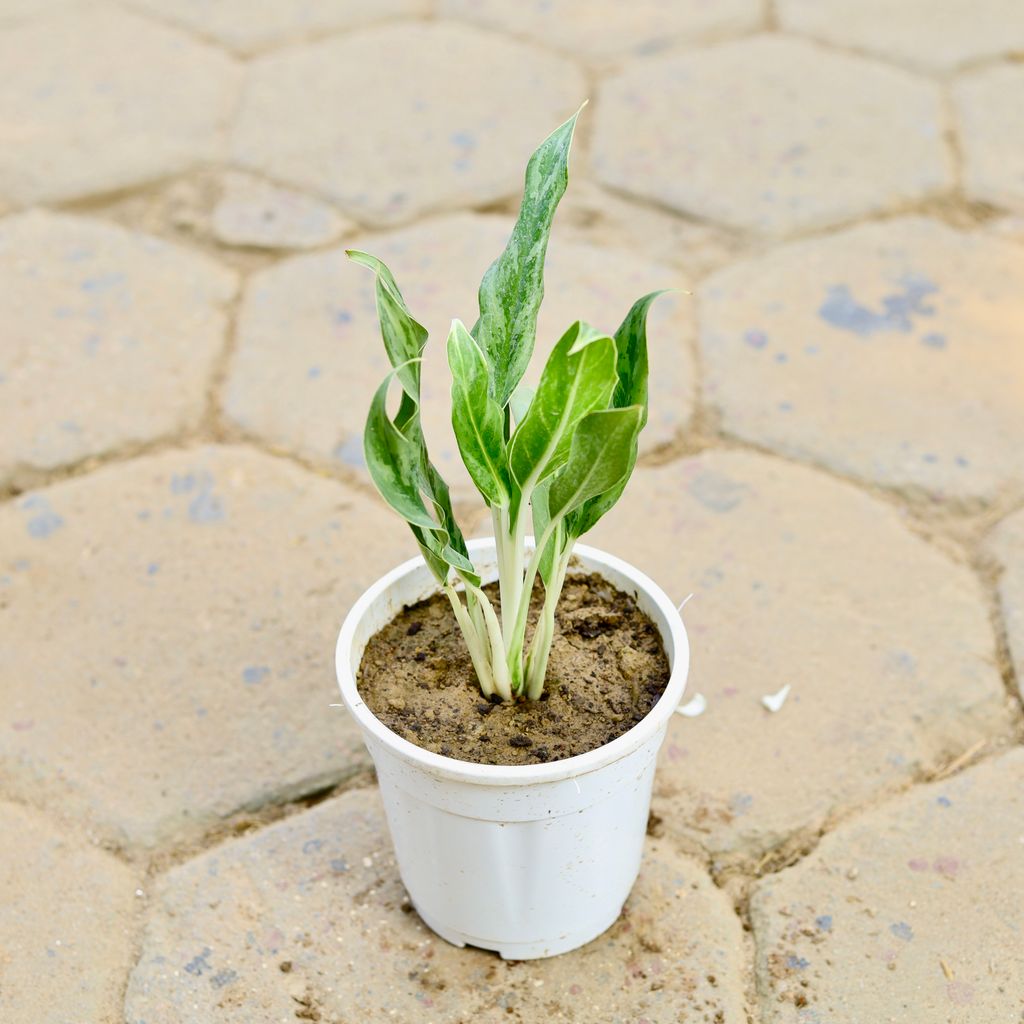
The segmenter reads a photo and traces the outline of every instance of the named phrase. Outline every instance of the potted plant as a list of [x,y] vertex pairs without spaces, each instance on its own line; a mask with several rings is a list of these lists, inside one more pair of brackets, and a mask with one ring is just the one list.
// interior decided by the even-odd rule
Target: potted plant
[[[646,316],[659,291],[637,300],[613,336],[577,321],[556,342],[534,392],[520,383],[534,346],[546,248],[553,215],[568,181],[568,157],[577,114],[549,136],[528,161],[523,202],[506,248],[486,272],[479,291],[480,317],[471,330],[455,319],[447,340],[454,431],[466,469],[491,511],[494,538],[466,542],[455,519],[448,488],[429,458],[420,423],[420,360],[428,332],[413,318],[389,269],[369,254],[350,250],[350,258],[374,271],[380,328],[392,370],[372,399],[363,439],[367,467],[384,500],[409,523],[421,555],[384,576],[351,608],[337,644],[337,672],[343,700],[360,727],[375,765],[401,874],[414,906],[427,925],[449,942],[497,950],[506,959],[542,958],[575,948],[597,936],[616,920],[639,870],[657,751],[686,684],[687,638],[677,608],[651,580],[619,559],[576,543],[618,500],[636,463],[639,434],[647,419]],[[391,386],[401,389],[396,413],[387,409]]]

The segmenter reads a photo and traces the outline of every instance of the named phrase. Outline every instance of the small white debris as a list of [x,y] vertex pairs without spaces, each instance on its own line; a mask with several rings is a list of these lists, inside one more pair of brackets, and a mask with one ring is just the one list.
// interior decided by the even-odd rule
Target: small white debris
[[778,712],[782,707],[786,700],[790,692],[791,684],[786,684],[776,693],[762,696],[761,701],[765,708],[772,713]]
[[686,604],[694,597],[694,593],[689,593],[680,603],[677,607],[677,611],[681,613]]
[[674,712],[685,717],[694,718],[704,713],[707,707],[707,701],[703,694],[698,693],[687,703],[676,708]]

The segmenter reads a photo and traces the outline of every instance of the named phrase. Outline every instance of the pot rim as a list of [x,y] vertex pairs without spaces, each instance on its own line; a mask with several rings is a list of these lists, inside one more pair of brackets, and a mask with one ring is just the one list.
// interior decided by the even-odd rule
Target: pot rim
[[[363,593],[345,617],[336,646],[336,672],[343,702],[362,730],[404,760],[436,777],[475,785],[519,787],[574,779],[598,770],[631,754],[667,725],[685,690],[689,664],[689,642],[678,608],[654,581],[625,561],[588,545],[576,544],[573,553],[592,563],[593,570],[610,569],[624,576],[656,606],[668,625],[668,636],[659,628],[666,649],[671,641],[670,678],[661,697],[641,722],[609,743],[572,757],[536,765],[493,765],[464,761],[429,751],[397,735],[374,715],[359,695],[350,655],[357,629],[370,608],[398,581],[426,564],[421,556],[414,557],[385,574]],[[493,537],[468,541],[469,553],[495,551]]]

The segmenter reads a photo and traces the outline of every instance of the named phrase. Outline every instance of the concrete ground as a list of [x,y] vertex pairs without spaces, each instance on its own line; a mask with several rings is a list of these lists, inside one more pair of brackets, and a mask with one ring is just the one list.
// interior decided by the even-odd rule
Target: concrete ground
[[[1016,0],[523,0],[122,0],[0,0],[0,1018],[7,1024],[133,1024],[574,1021],[584,1024],[1008,1024],[1024,1020],[1024,176],[1024,7]],[[623,502],[591,537],[683,596],[694,649],[691,689],[708,700],[701,718],[675,717],[662,755],[644,872],[619,924],[584,950],[547,962],[513,964],[444,945],[419,924],[399,884],[367,758],[335,700],[332,641],[347,607],[378,575],[413,552],[411,537],[375,497],[359,461],[359,425],[384,365],[367,274],[342,258],[351,243],[383,255],[434,338],[426,371],[429,432],[470,528],[482,521],[445,429],[445,370],[437,337],[454,314],[472,321],[478,277],[503,244],[529,149],[589,96],[552,251],[542,338],[579,316],[612,328],[642,291],[675,285],[652,321],[653,409],[641,466]],[[773,715],[760,699],[789,684],[789,701]]]

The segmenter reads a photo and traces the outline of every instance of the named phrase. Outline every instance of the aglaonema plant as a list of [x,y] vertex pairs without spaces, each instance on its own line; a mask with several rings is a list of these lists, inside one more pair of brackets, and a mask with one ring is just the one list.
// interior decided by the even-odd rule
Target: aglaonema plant
[[[549,355],[535,392],[520,383],[534,349],[537,318],[544,291],[543,270],[552,219],[568,182],[568,156],[578,112],[543,142],[528,161],[522,205],[506,247],[486,272],[479,289],[479,317],[471,330],[456,318],[446,341],[451,378],[451,418],[459,450],[469,474],[491,512],[497,557],[501,618],[488,598],[453,513],[449,489],[429,457],[420,422],[420,363],[428,332],[411,314],[392,274],[378,258],[350,249],[348,256],[375,272],[377,309],[384,346],[393,368],[372,398],[364,434],[364,459],[382,498],[409,524],[425,560],[451,604],[484,695],[505,700],[541,698],[555,627],[555,612],[575,544],[618,500],[634,467],[648,407],[647,311],[660,291],[641,297],[612,336],[578,320],[567,329]],[[538,574],[544,587],[544,602],[528,648],[526,638],[531,597]],[[388,413],[388,392],[396,379],[402,391],[396,414]],[[526,542],[529,524],[536,540],[531,549]]]

